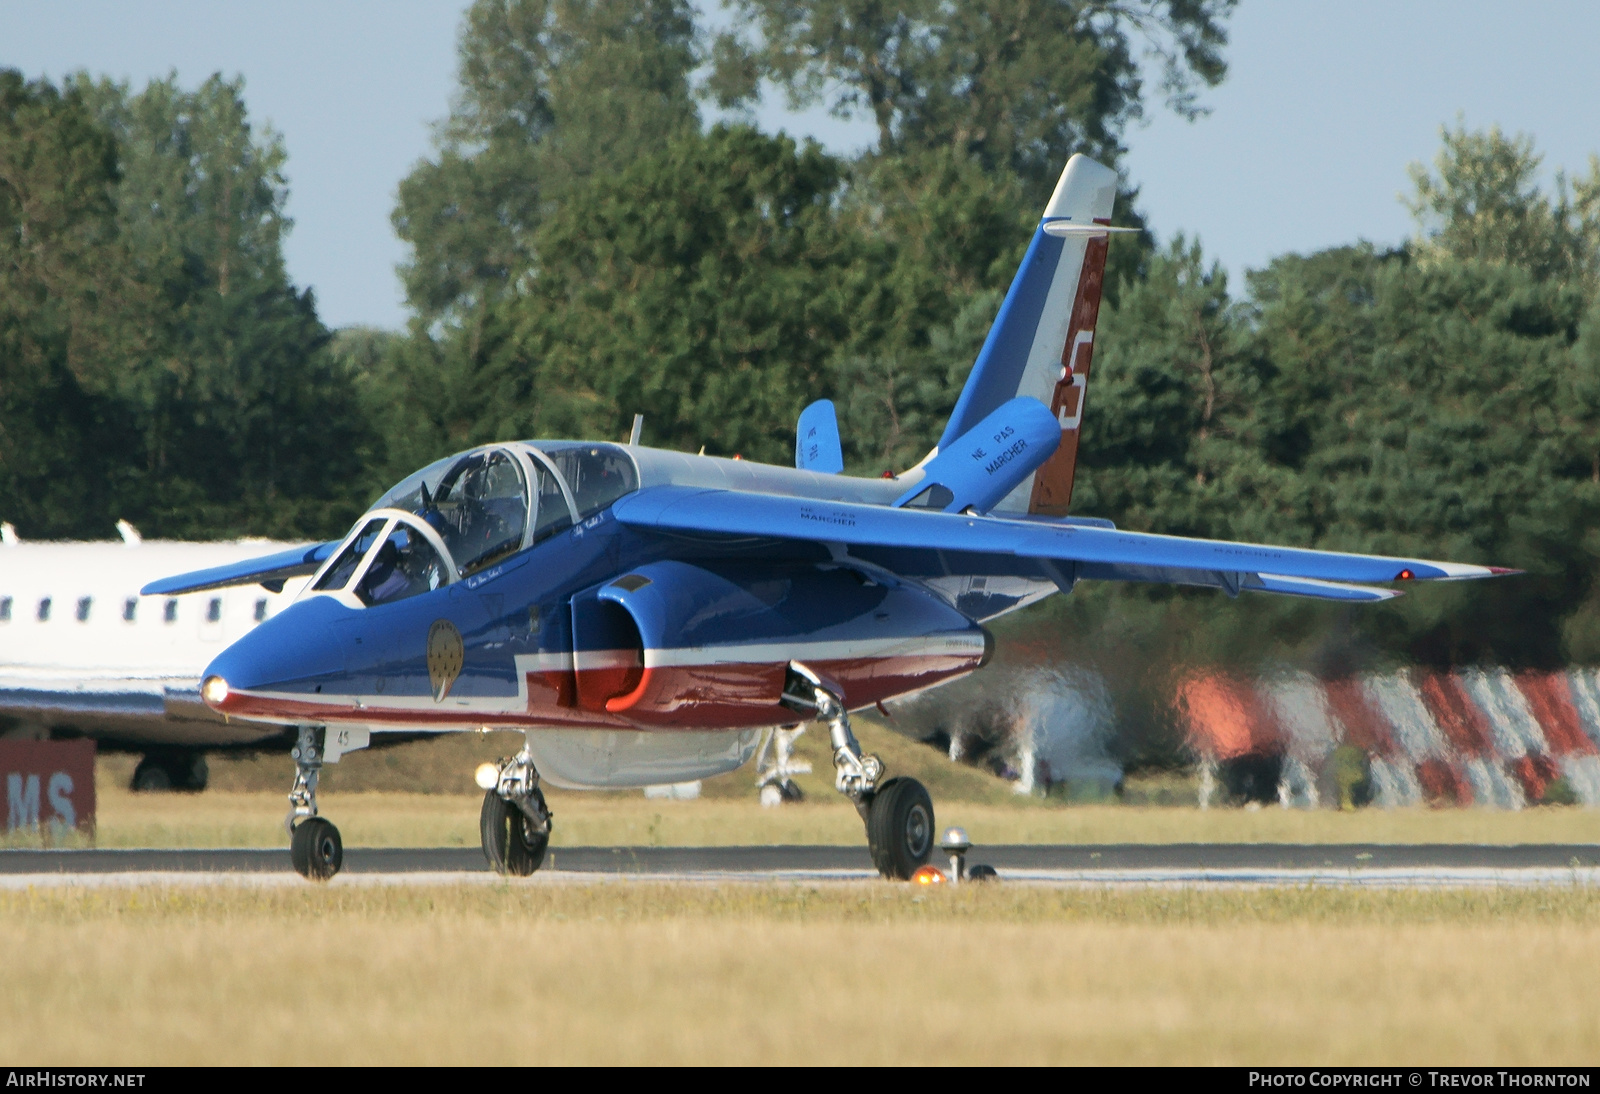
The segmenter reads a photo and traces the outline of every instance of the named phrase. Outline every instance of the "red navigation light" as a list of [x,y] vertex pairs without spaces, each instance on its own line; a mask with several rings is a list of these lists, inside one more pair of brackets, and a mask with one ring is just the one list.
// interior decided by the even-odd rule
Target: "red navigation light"
[[1409,569],[1402,569],[1397,575],[1395,580],[1412,580],[1414,576],[1413,572]]

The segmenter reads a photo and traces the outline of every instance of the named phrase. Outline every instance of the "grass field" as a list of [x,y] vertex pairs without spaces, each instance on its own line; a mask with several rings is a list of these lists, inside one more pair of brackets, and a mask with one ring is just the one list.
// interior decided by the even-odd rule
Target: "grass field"
[[[1600,1051],[1600,892],[1567,887],[1434,891],[1315,889],[1045,889],[1016,884],[924,890],[896,883],[688,885],[614,880],[577,882],[546,878],[437,887],[187,885],[0,890],[0,1060],[16,1065],[539,1063],[938,1063],[1485,1064],[1595,1065]],[[1576,809],[1292,811],[1063,803],[1015,796],[1009,785],[867,723],[860,734],[895,773],[916,775],[932,790],[940,822],[964,824],[976,842],[1600,842],[1600,811]],[[641,793],[550,793],[557,845],[865,842],[856,811],[832,792],[819,740],[807,734],[806,803],[760,809],[748,770],[706,782],[699,801],[646,800]],[[476,845],[479,795],[469,782],[474,764],[513,750],[515,740],[466,736],[350,756],[327,772],[321,805],[352,846]],[[283,755],[216,759],[205,794],[130,794],[131,757],[105,756],[99,774],[99,846],[280,846],[290,765]]]
[[355,887],[62,889],[0,893],[0,1058],[11,1064],[802,1063],[1596,1064],[1600,1055],[1600,894],[1574,889],[1457,892],[1056,890],[1003,886],[924,891],[882,882],[825,887],[533,883],[429,889]]

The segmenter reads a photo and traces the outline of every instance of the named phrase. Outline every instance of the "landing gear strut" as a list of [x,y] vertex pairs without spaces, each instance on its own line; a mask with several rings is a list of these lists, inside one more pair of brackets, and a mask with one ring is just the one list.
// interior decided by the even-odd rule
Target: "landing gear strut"
[[529,750],[525,747],[514,756],[497,764],[485,764],[479,770],[479,784],[486,790],[480,817],[480,830],[484,854],[491,868],[502,875],[527,876],[539,869],[545,859],[554,818],[545,802],[539,784],[539,777]]
[[325,731],[323,727],[300,726],[297,743],[290,753],[296,763],[296,778],[288,796],[291,807],[284,824],[291,836],[291,861],[297,871],[310,880],[323,881],[331,879],[342,868],[342,841],[337,827],[317,814],[316,789],[324,756]]
[[864,754],[850,727],[849,715],[838,692],[804,664],[791,661],[782,701],[793,710],[808,712],[827,724],[836,774],[836,789],[850,797],[866,824],[868,843],[875,866],[884,877],[906,880],[930,858],[934,842],[934,810],[928,793],[917,780],[903,776],[882,781],[883,763],[875,756]]

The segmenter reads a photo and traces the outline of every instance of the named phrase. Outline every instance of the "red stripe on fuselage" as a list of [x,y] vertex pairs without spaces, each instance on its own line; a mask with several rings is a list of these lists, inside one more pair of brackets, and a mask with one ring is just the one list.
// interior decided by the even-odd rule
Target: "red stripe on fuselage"
[[[383,696],[331,697],[325,702],[236,689],[217,709],[226,715],[254,720],[470,728],[484,725],[598,729],[649,728],[692,730],[756,728],[794,723],[796,714],[778,703],[788,662],[654,666],[631,694],[621,693],[631,705],[604,710],[582,709],[572,704],[571,673],[544,670],[527,672],[528,704],[525,713],[494,710],[504,699],[489,699],[474,707],[472,697],[453,694],[443,704],[412,708],[385,706]],[[847,704],[855,710],[952,679],[977,669],[983,658],[980,652],[807,662],[810,667],[843,688]],[[618,672],[619,684],[633,679],[631,672]]]

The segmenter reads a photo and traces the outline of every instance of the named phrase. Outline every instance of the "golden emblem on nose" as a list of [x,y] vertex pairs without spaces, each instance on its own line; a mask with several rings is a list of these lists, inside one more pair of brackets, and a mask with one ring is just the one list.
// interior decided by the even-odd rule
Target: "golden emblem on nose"
[[464,649],[462,637],[456,627],[448,620],[440,619],[433,623],[428,633],[426,657],[433,697],[439,703],[447,696],[463,665]]

